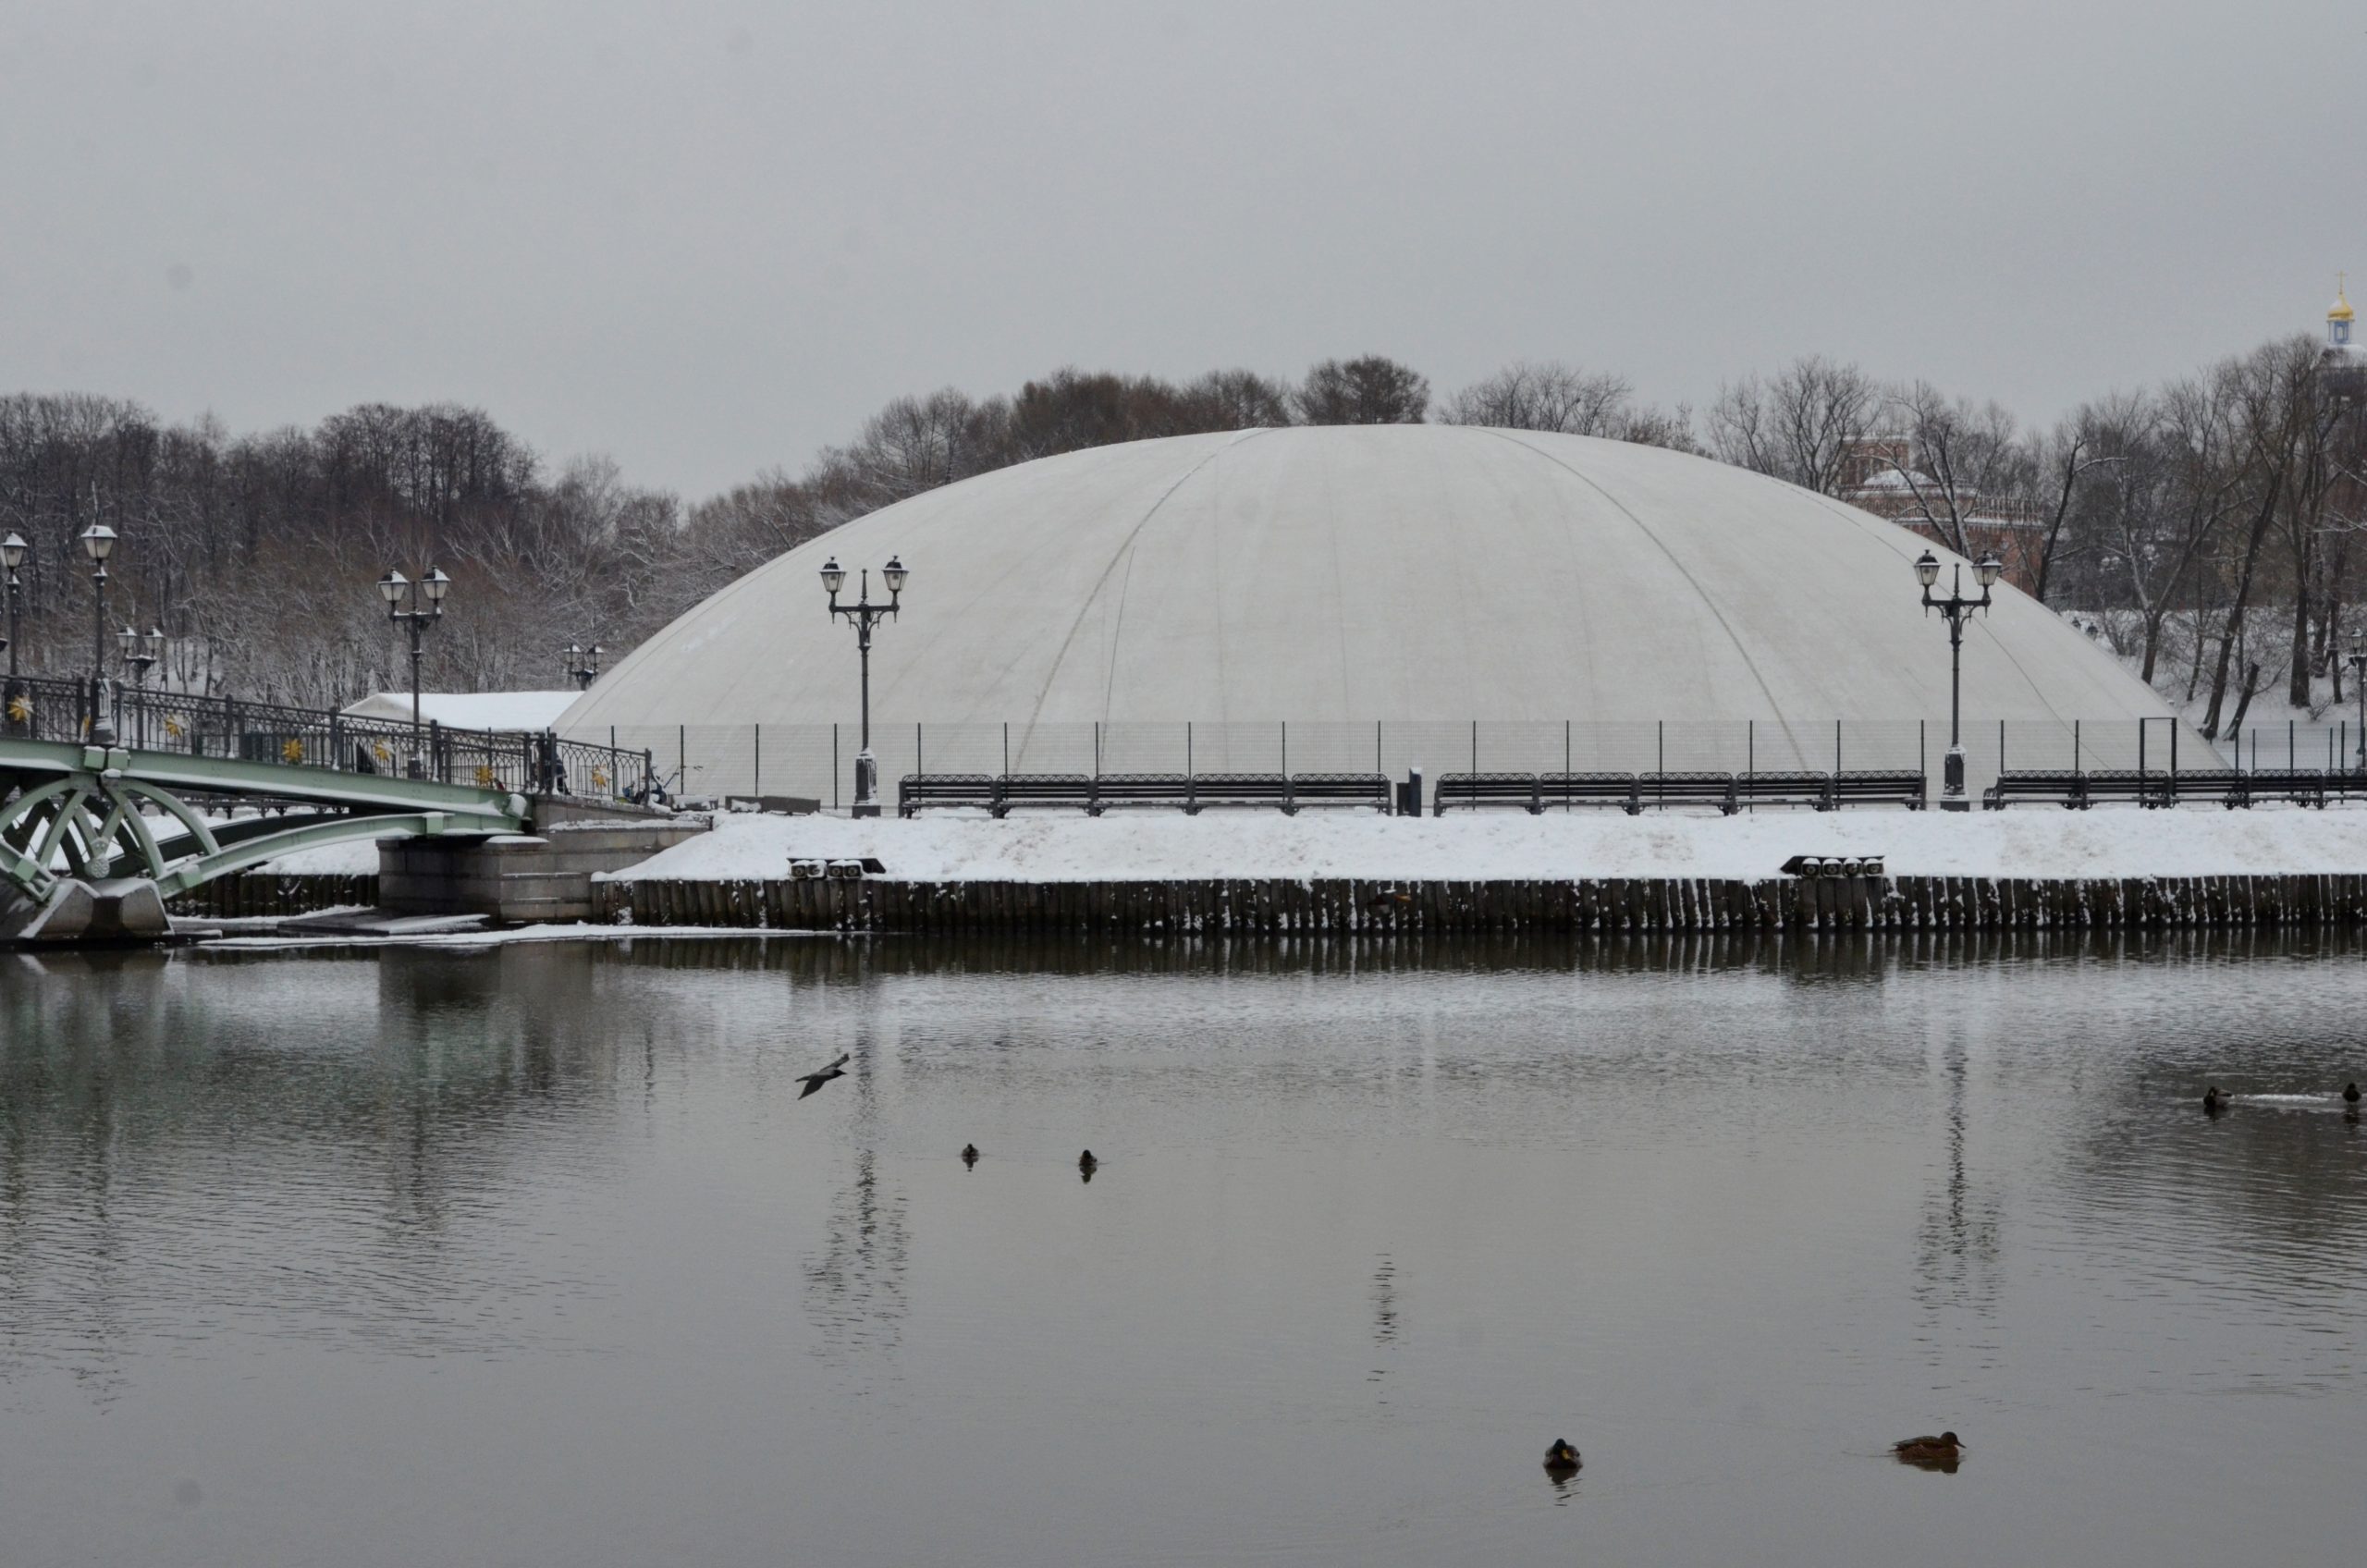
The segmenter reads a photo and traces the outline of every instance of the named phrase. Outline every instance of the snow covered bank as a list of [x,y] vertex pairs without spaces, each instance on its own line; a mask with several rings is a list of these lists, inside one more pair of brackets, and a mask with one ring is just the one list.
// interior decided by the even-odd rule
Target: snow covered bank
[[1335,877],[1457,880],[1605,877],[1767,877],[1791,854],[1883,855],[1892,876],[2116,877],[2367,873],[2367,810],[2150,811],[2103,808],[2091,811],[1770,813],[1738,816],[1476,814],[1413,819],[1358,814],[1240,814],[988,816],[943,813],[912,820],[737,815],[719,818],[716,829],[602,880],[758,880],[784,877],[793,858],[877,857],[890,879],[1040,882]]

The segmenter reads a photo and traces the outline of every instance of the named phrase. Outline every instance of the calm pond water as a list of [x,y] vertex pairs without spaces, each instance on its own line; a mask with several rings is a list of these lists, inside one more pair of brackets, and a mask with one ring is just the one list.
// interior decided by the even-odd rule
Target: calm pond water
[[[2327,1092],[2366,1072],[2367,970],[2347,938],[2127,937],[948,946],[802,939],[0,959],[0,1552],[6,1564],[850,1564],[1587,1562],[1651,1564],[2355,1563],[2367,1532],[2359,1462],[2367,1424],[2367,1132]],[[1953,1475],[1903,1468],[1884,1444],[1950,1426],[1970,1445]],[[1558,1436],[1584,1451],[1583,1474],[1557,1487],[1539,1462]],[[796,1077],[845,1050],[850,1074],[801,1103]],[[2211,1082],[2250,1097],[2213,1120],[2196,1103]]]

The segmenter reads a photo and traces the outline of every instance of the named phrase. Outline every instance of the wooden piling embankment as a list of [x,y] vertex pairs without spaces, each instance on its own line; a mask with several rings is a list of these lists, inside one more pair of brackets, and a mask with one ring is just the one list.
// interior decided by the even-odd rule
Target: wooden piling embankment
[[2321,926],[2367,924],[2367,875],[2293,875],[2098,879],[1894,876],[1883,878],[1617,878],[1412,882],[1347,878],[1074,882],[938,882],[881,879],[656,880],[594,882],[595,919],[642,925],[921,934],[1075,932],[1160,934],[1340,932],[1480,933],[1526,931],[1937,930]]
[[250,872],[215,878],[174,898],[167,909],[176,917],[215,918],[290,916],[337,908],[375,906],[380,894],[376,875],[281,875]]

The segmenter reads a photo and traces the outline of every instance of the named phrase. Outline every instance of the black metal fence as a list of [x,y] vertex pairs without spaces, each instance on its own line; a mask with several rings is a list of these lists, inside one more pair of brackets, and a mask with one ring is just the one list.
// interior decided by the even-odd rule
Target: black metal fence
[[[1049,774],[1381,773],[1400,779],[1417,767],[1430,782],[1444,773],[1919,772],[1938,785],[1947,733],[1944,718],[1780,723],[1766,721],[1496,721],[1012,723],[877,724],[872,737],[883,802],[892,809],[896,779],[915,773]],[[791,796],[840,812],[853,804],[856,724],[624,727],[552,734],[454,730],[430,722],[415,734],[423,770],[442,781],[634,801]],[[2361,730],[2349,721],[2256,726],[2211,744],[2172,719],[1971,721],[1965,725],[1968,791],[1976,800],[2003,770],[2362,769]],[[114,686],[106,701],[120,745],[364,772],[405,772],[415,751],[410,723]],[[88,683],[25,677],[8,680],[0,702],[0,733],[52,740],[85,739]]]
[[[1930,720],[1724,721],[1476,721],[875,724],[872,737],[883,802],[892,811],[897,779],[907,774],[1153,774],[1380,772],[1400,779],[1418,766],[1431,784],[1441,773],[1883,771],[1923,773],[1937,792],[1948,735],[1945,717]],[[1976,800],[2004,769],[2212,770],[2240,766],[2361,768],[2356,723],[2294,723],[2251,728],[2211,745],[2187,727],[2159,720],[1970,720],[1964,727],[1969,792]],[[572,740],[654,755],[656,775],[668,795],[698,799],[769,795],[813,798],[828,812],[852,806],[859,726],[844,724],[622,727],[574,733]]]
[[[435,724],[352,717],[338,713],[115,686],[102,699],[117,744],[130,748],[366,774],[401,775],[413,771],[441,782],[526,792],[645,801],[656,780],[650,753],[535,732],[453,729]],[[0,684],[0,736],[77,742],[89,740],[89,682],[16,676]]]

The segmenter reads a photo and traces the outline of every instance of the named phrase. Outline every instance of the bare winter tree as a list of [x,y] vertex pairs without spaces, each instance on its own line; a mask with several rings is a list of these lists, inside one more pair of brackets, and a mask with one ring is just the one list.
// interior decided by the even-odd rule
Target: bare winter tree
[[1877,384],[1858,367],[1810,356],[1797,360],[1769,380],[1754,374],[1722,388],[1707,415],[1710,450],[1723,460],[1828,495],[1841,494],[1873,430],[1883,399]]
[[2320,416],[2315,378],[2316,345],[2298,337],[2271,344],[2220,367],[2235,430],[2233,456],[2238,497],[2235,533],[2220,553],[2220,566],[2232,579],[2201,730],[2207,738],[2217,735],[2225,716],[2230,669],[2245,642],[2247,615],[2252,605],[2263,547],[2280,517],[2297,505],[2297,492],[2308,485],[2312,427]]
[[1198,427],[1208,431],[1282,427],[1293,423],[1292,391],[1286,385],[1247,370],[1213,371],[1184,386],[1180,394]]
[[1625,425],[1632,400],[1632,387],[1625,378],[1611,373],[1588,373],[1557,361],[1518,361],[1460,391],[1447,404],[1442,423],[1615,437]]
[[1368,355],[1346,361],[1326,360],[1311,368],[1294,397],[1300,422],[1313,425],[1409,423],[1424,422],[1430,398],[1427,379],[1408,367],[1381,356]]
[[1995,402],[1976,406],[1964,398],[1948,398],[1929,384],[1919,381],[1891,392],[1883,402],[1887,428],[1902,438],[1879,443],[1881,461],[1910,500],[1912,516],[1939,533],[1960,556],[1975,553],[1967,525],[1985,499],[2026,498],[2031,489],[2032,453],[2020,443],[2014,417]]

